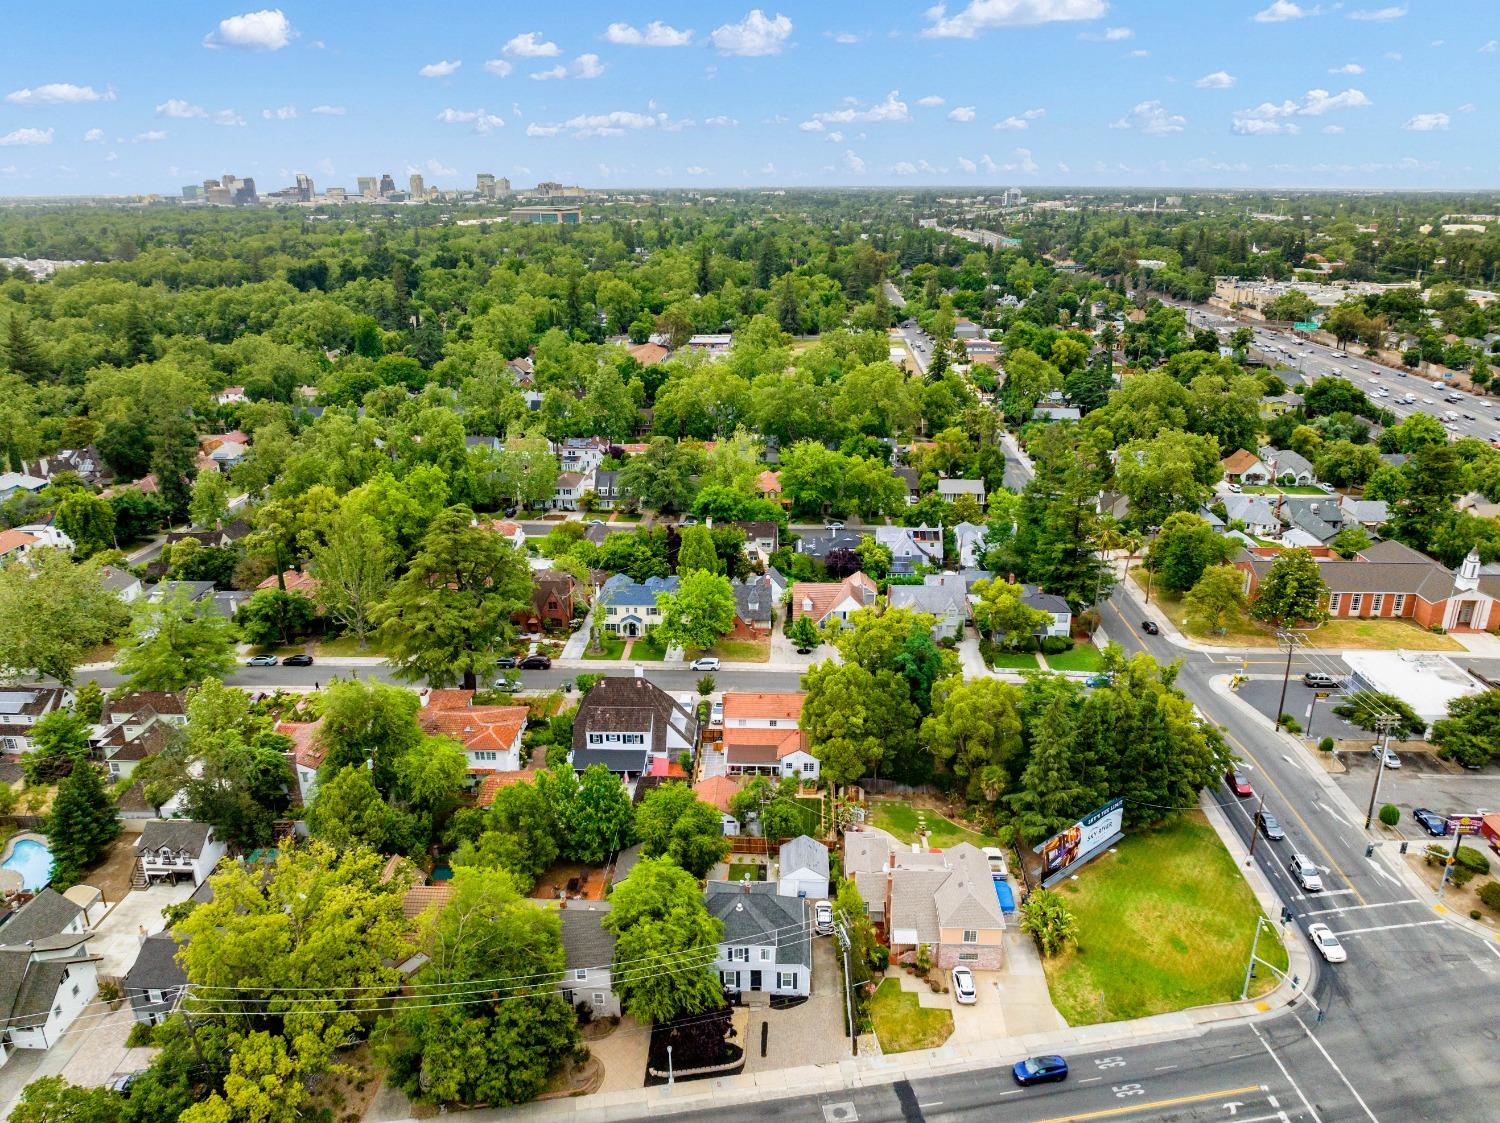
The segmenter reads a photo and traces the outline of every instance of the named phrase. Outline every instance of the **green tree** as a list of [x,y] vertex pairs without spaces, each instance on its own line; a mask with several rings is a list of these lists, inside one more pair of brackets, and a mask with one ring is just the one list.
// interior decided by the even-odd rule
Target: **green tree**
[[257,590],[238,611],[235,618],[242,637],[245,641],[258,646],[272,646],[291,643],[296,638],[310,632],[316,617],[316,607],[309,598],[299,592],[288,592],[278,589]]
[[115,512],[109,501],[82,490],[70,490],[57,506],[56,524],[74,543],[74,556],[80,560],[115,546]]
[[1245,611],[1247,604],[1245,592],[1245,574],[1235,566],[1221,564],[1208,567],[1183,600],[1190,616],[1198,620],[1211,631],[1220,634],[1226,633],[1228,621]]
[[482,830],[474,840],[462,842],[454,858],[454,864],[505,870],[515,877],[518,884],[528,891],[540,875],[561,854],[562,830],[552,805],[537,783],[523,782],[504,786],[497,791],[494,801],[482,821]]
[[79,714],[85,721],[92,724],[99,722],[102,715],[104,698],[102,689],[96,680],[89,679],[79,685],[76,691],[73,707],[75,713]]
[[669,437],[655,437],[645,451],[631,456],[621,470],[619,485],[623,492],[646,509],[666,513],[690,510],[696,490],[695,477],[700,466],[701,456],[692,448]]
[[1042,955],[1048,958],[1055,957],[1067,944],[1077,940],[1078,928],[1076,920],[1064,903],[1060,895],[1050,890],[1037,888],[1027,894],[1019,909],[1021,930],[1034,938]]
[[678,574],[684,577],[691,573],[700,571],[715,574],[722,572],[712,538],[712,533],[706,526],[695,525],[684,528],[681,532],[678,559]]
[[1427,724],[1405,701],[1393,694],[1368,690],[1360,690],[1334,706],[1334,713],[1361,729],[1373,732],[1378,731],[1386,720],[1391,721],[1391,734],[1398,740],[1407,740],[1419,737],[1426,731]]
[[88,761],[77,761],[68,776],[60,782],[48,817],[46,830],[53,855],[52,882],[60,890],[79,882],[87,868],[97,861],[121,830],[114,802],[104,785],[101,768]]
[[600,865],[630,840],[633,823],[633,811],[629,797],[619,779],[602,764],[594,764],[585,769],[578,779],[577,797],[567,834],[566,854],[569,858],[591,866]]
[[223,678],[235,665],[228,621],[217,614],[212,603],[206,600],[192,602],[186,589],[178,587],[157,602],[149,600],[137,606],[133,626],[133,644],[117,659],[116,666],[131,691],[178,691],[212,677]]
[[367,646],[375,607],[386,597],[393,583],[397,552],[374,520],[351,510],[337,516],[324,543],[314,549],[308,568],[319,584],[314,596],[317,603],[332,619],[358,640],[361,651]]
[[40,550],[27,557],[28,564],[0,566],[0,676],[13,677],[32,673],[52,677],[66,685],[72,684],[74,671],[90,651],[118,636],[129,621],[129,612],[117,595],[102,586],[100,567],[96,560],[76,566],[62,550]]
[[1039,843],[1096,805],[1101,792],[1097,772],[1089,766],[1089,746],[1080,743],[1077,715],[1071,693],[1053,693],[1039,711],[1028,717],[1028,739],[1030,752],[1018,786],[1009,799],[1023,837],[1030,842]]
[[1176,512],[1166,519],[1150,547],[1149,560],[1157,582],[1168,591],[1184,593],[1196,586],[1206,570],[1229,560],[1235,547],[1232,541],[1219,534],[1200,516],[1186,512]]
[[1278,296],[1266,307],[1265,312],[1268,319],[1277,321],[1300,322],[1310,321],[1317,312],[1317,307],[1308,295],[1298,290],[1291,290]]
[[372,680],[342,680],[331,683],[322,696],[322,720],[317,736],[324,751],[323,774],[329,778],[348,766],[369,767],[377,790],[388,794],[396,783],[398,761],[406,754],[418,749],[423,736],[416,720],[421,701],[413,691]]
[[344,767],[319,787],[317,795],[307,812],[307,824],[312,836],[340,851],[362,846],[380,852],[389,852],[391,841],[399,841],[400,826],[398,813],[381,798],[366,768],[353,765]]
[[1266,576],[1261,580],[1251,607],[1251,615],[1279,627],[1285,627],[1300,623],[1320,623],[1328,616],[1325,605],[1328,589],[1319,570],[1317,561],[1306,548],[1299,547],[1284,551],[1277,556]]
[[799,651],[809,651],[820,644],[820,637],[817,627],[808,616],[800,616],[792,622],[787,630],[788,637]]
[[69,1084],[62,1076],[38,1077],[27,1084],[8,1118],[16,1123],[117,1123],[121,1120],[124,1101],[112,1091],[104,1087],[87,1088]]
[[196,527],[215,528],[221,525],[229,511],[229,500],[233,496],[228,479],[218,471],[206,471],[198,474],[193,483],[188,508],[189,518]]
[[[663,1022],[716,1009],[724,1005],[721,983],[711,968],[719,941],[723,938],[723,924],[708,912],[696,878],[669,860],[646,858],[637,863],[628,878],[614,889],[611,911],[600,922],[617,935],[613,964],[614,986],[620,996],[624,1010],[640,1022]],[[663,965],[658,970],[642,971],[641,964]]]
[[1022,587],[997,578],[977,580],[971,593],[977,598],[972,604],[972,613],[976,630],[990,639],[1002,642],[1009,647],[1017,649],[1036,642],[1038,637],[1053,625],[1053,618],[1050,613],[1030,607],[1024,603]]
[[965,796],[972,802],[995,802],[1008,790],[1011,780],[1011,761],[1018,760],[1023,750],[1021,718],[1019,712],[1020,691],[1013,685],[986,677],[966,682],[957,677],[944,680],[934,693],[933,713],[922,723],[921,738],[937,760],[946,764],[965,785]]
[[1354,526],[1339,531],[1328,543],[1329,547],[1342,558],[1351,559],[1371,545],[1372,541],[1367,533],[1362,527]]
[[59,709],[45,715],[30,727],[31,750],[21,757],[21,767],[28,786],[46,785],[67,774],[78,764],[86,762],[90,755],[89,739],[90,722],[76,710]]
[[1500,754],[1500,692],[1490,690],[1454,699],[1449,706],[1448,715],[1433,724],[1430,740],[1439,747],[1440,754],[1468,766],[1481,765]]
[[679,646],[685,649],[707,649],[733,629],[736,608],[733,589],[727,577],[697,568],[683,576],[676,591],[659,595],[658,604],[661,619],[654,629],[654,636],[664,647]]
[[460,681],[465,689],[476,689],[479,672],[493,667],[498,650],[515,634],[511,616],[530,605],[532,580],[525,560],[501,538],[485,528],[474,526],[470,509],[453,506],[435,517],[408,569],[372,615],[389,658],[400,676],[446,687]]
[[823,777],[836,785],[851,784],[888,761],[887,776],[912,754],[917,745],[916,731],[921,714],[910,698],[905,680],[889,669],[873,673],[857,663],[837,664],[829,660],[806,671],[801,682],[806,694],[800,724],[808,739],[809,751],[820,760]]
[[1151,439],[1131,442],[1120,449],[1116,473],[1118,487],[1130,500],[1130,519],[1140,527],[1162,526],[1173,513],[1196,511],[1212,495],[1212,485],[1221,479],[1220,450],[1216,439],[1183,432],[1163,431]]
[[636,808],[634,822],[635,834],[641,839],[645,857],[666,857],[697,878],[702,877],[729,852],[729,840],[723,835],[721,817],[717,808],[700,800],[685,783],[671,782],[651,791]]

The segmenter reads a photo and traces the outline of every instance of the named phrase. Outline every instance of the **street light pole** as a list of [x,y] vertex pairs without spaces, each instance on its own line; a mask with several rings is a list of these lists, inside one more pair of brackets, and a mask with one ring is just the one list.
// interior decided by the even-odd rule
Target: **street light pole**
[[1290,672],[1293,657],[1298,641],[1296,634],[1288,630],[1282,630],[1277,633],[1278,641],[1285,644],[1287,648],[1287,657],[1275,724],[1273,732],[1281,730]]
[[1374,817],[1374,811],[1382,775],[1385,769],[1385,760],[1391,732],[1397,722],[1396,717],[1384,716],[1377,719],[1377,729],[1384,734],[1378,761],[1364,825],[1364,829],[1369,830]]
[[1256,961],[1256,954],[1258,947],[1258,939],[1262,924],[1267,923],[1264,918],[1257,913],[1256,923],[1250,956],[1248,960],[1240,1000],[1244,1001],[1248,996],[1250,982],[1253,976],[1253,968]]

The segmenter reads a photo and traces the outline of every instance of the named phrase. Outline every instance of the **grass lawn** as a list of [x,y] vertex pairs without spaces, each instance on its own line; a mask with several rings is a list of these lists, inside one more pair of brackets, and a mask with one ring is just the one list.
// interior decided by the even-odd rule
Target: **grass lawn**
[[385,653],[371,637],[365,648],[361,649],[356,638],[350,635],[341,635],[336,637],[318,641],[315,647],[315,654],[324,657],[359,657],[363,656],[376,657],[381,656]]
[[[1135,1018],[1238,999],[1259,907],[1231,856],[1201,814],[1194,812],[1163,828],[1127,836],[1114,853],[1101,856],[1057,889],[1078,922],[1078,945],[1044,963],[1053,1002],[1071,1026]],[[1283,945],[1263,930],[1257,954],[1284,970],[1287,962]],[[1252,996],[1273,989],[1276,979],[1264,969],[1252,984]]]
[[1280,486],[1270,485],[1252,485],[1242,487],[1242,492],[1246,494],[1273,495],[1313,496],[1330,494],[1326,489],[1308,485]]
[[728,880],[735,882],[740,882],[748,876],[750,881],[756,882],[765,880],[765,866],[758,863],[750,863],[731,863],[728,872]]
[[920,1007],[917,994],[903,991],[897,979],[888,977],[879,986],[871,1002],[870,1011],[875,1030],[883,1054],[939,1047],[953,1033],[952,1013],[946,1009],[925,1009]]
[[813,798],[795,797],[794,802],[804,813],[804,820],[803,833],[815,838],[819,837],[824,800],[820,798]]
[[605,633],[601,637],[601,644],[602,650],[595,652],[591,643],[585,646],[584,656],[586,660],[619,660],[625,648],[625,641],[613,635]]
[[1103,653],[1091,644],[1080,641],[1069,651],[1056,655],[1049,655],[1045,657],[1049,667],[1056,670],[1079,671],[1097,671],[1103,666]]
[[996,669],[1035,670],[1039,667],[1034,653],[1026,652],[1013,653],[1003,652],[997,652],[991,661],[991,666]]
[[1432,633],[1406,620],[1341,618],[1331,620],[1304,634],[1312,642],[1323,647],[1428,650],[1442,651],[1462,650],[1463,646],[1450,636]]
[[650,639],[643,638],[635,640],[630,657],[632,661],[639,661],[660,662],[664,660],[665,654],[665,649]]
[[[917,808],[910,804],[894,800],[878,799],[872,801],[874,825],[888,832],[901,841],[909,843],[917,840],[918,822]],[[963,841],[979,847],[999,845],[998,840],[993,837],[969,830],[943,817],[934,810],[924,809],[925,824],[928,831],[928,846],[941,849],[951,847]]]
[[768,662],[770,653],[770,639],[746,640],[722,639],[711,649],[711,653],[726,661],[747,662]]

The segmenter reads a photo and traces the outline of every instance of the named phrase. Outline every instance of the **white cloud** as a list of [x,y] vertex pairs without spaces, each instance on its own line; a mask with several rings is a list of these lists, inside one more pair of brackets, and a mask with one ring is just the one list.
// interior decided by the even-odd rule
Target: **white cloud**
[[103,142],[105,138],[104,130],[98,128],[88,129],[83,138],[85,142]]
[[438,176],[455,176],[458,174],[456,168],[446,166],[434,157],[426,161],[426,169],[428,173]]
[[561,126],[557,125],[547,125],[532,123],[526,127],[526,135],[532,137],[549,137],[558,135],[561,131]]
[[1231,121],[1231,130],[1240,135],[1262,135],[1297,134],[1301,131],[1299,125],[1288,121],[1256,117],[1244,117],[1236,115]]
[[132,143],[148,143],[164,141],[169,135],[165,130],[149,130],[136,134],[131,140]]
[[1136,49],[1128,52],[1128,57],[1135,58],[1145,58],[1149,57],[1150,53],[1147,49]]
[[629,111],[614,111],[609,113],[578,115],[560,123],[534,123],[527,125],[527,136],[548,137],[566,133],[579,138],[620,136],[629,131],[649,129],[661,125],[674,132],[673,123],[669,122],[665,114],[655,116]]
[[891,90],[882,101],[865,107],[852,100],[843,109],[813,114],[811,120],[799,127],[815,132],[825,124],[871,123],[882,122],[905,122],[911,120],[907,104],[899,99],[899,91]]
[[1231,87],[1236,83],[1237,79],[1226,71],[1220,70],[1203,76],[1194,82],[1194,87],[1202,89],[1226,89]]
[[863,36],[855,33],[847,32],[834,33],[832,37],[835,42],[841,45],[852,45],[857,44],[862,41]]
[[845,167],[849,170],[857,174],[864,174],[868,168],[865,160],[859,156],[852,150],[846,150],[843,155],[843,162]]
[[945,104],[945,99],[937,95],[928,95],[916,100],[917,105],[925,107],[937,107]]
[[977,171],[977,164],[972,160],[965,157],[959,156],[957,160],[958,165],[964,172],[972,174]]
[[947,114],[948,119],[957,122],[972,122],[976,116],[976,111],[974,106],[961,106],[956,107]]
[[1339,75],[1359,75],[1364,73],[1364,68],[1359,64],[1351,62],[1339,67],[1330,69],[1328,73]]
[[439,122],[447,124],[471,124],[475,133],[486,134],[504,126],[505,122],[503,116],[491,113],[484,109],[470,110],[460,110],[449,107],[441,111],[436,118]]
[[533,58],[556,57],[562,52],[555,42],[543,40],[540,32],[528,32],[514,36],[502,47],[502,55],[518,58]]
[[262,117],[269,120],[290,120],[298,117],[298,111],[294,106],[287,105],[272,109],[262,109]]
[[1446,113],[1434,112],[1414,115],[1402,127],[1407,130],[1424,132],[1431,131],[1443,131],[1449,128],[1451,121],[1450,116]]
[[44,130],[33,128],[19,128],[11,132],[0,136],[0,146],[35,146],[52,144],[54,131],[51,127]]
[[1404,17],[1407,13],[1407,8],[1403,6],[1389,6],[1384,8],[1374,9],[1362,9],[1353,11],[1348,14],[1348,19],[1362,21],[1387,21]]
[[1279,103],[1266,102],[1254,108],[1235,111],[1231,124],[1232,131],[1244,135],[1266,135],[1299,132],[1297,125],[1285,119],[1297,116],[1319,116],[1335,110],[1369,107],[1373,102],[1361,91],[1351,88],[1334,95],[1323,89],[1315,89],[1308,92],[1300,102],[1289,100]]
[[512,73],[514,68],[512,63],[502,58],[487,60],[483,65],[483,69],[492,74],[503,78]]
[[225,18],[203,41],[204,46],[210,48],[228,47],[253,50],[274,51],[286,47],[297,34],[281,9],[268,9]]
[[23,106],[43,106],[75,104],[115,100],[116,96],[111,88],[101,93],[90,86],[81,86],[70,83],[50,83],[31,88],[19,89],[6,95],[5,102]]
[[1031,121],[1039,119],[1045,116],[1045,109],[1039,108],[1034,108],[1015,115],[1011,115],[996,123],[994,129],[1004,131],[1020,131],[1028,129]]
[[1463,113],[1472,113],[1476,111],[1476,107],[1474,103],[1470,102],[1466,102],[1458,107],[1458,112]]
[[1016,148],[1014,153],[1018,161],[1015,169],[1027,173],[1034,173],[1038,171],[1039,167],[1033,158],[1031,150],[1024,148]]
[[726,23],[715,29],[709,37],[712,45],[724,54],[748,57],[758,57],[779,54],[787,44],[793,30],[792,20],[778,12],[774,18],[767,18],[761,9],[755,7],[738,23]]
[[1148,100],[1136,104],[1129,113],[1112,123],[1110,127],[1116,129],[1134,129],[1150,135],[1158,136],[1183,131],[1187,119],[1180,115],[1172,114],[1159,100]]
[[1478,53],[1493,53],[1500,48],[1500,41],[1491,39],[1478,48]]
[[917,174],[918,169],[916,165],[908,161],[902,161],[892,166],[891,170],[894,174],[901,175],[913,175]]
[[346,107],[342,106],[325,104],[312,107],[310,112],[315,115],[328,116],[344,116],[347,112]]
[[558,64],[545,70],[531,73],[529,77],[537,81],[557,80],[569,78],[587,79],[598,78],[604,73],[605,68],[596,54],[586,54],[578,56],[570,65]]
[[1108,10],[1107,0],[971,0],[965,8],[949,17],[945,3],[939,3],[924,13],[931,25],[923,30],[922,35],[928,37],[973,38],[985,31],[1005,27],[1035,26],[1055,22],[1068,22],[1101,18]]
[[420,68],[418,72],[420,76],[428,78],[438,78],[451,76],[461,68],[462,64],[461,60],[443,60],[435,63],[428,64]]
[[1121,41],[1133,37],[1133,30],[1127,27],[1112,27],[1106,29],[1103,37],[1105,41]]
[[616,45],[665,48],[686,46],[691,43],[693,34],[692,30],[680,30],[655,19],[641,29],[624,22],[611,23],[604,34],[605,41]]
[[155,114],[160,117],[165,117],[179,119],[198,118],[207,117],[207,111],[201,107],[191,104],[184,100],[173,98],[155,107]]
[[1320,131],[1326,135],[1338,135],[1345,132],[1344,126],[1334,124],[1330,124],[1323,127]]
[[714,127],[732,127],[738,125],[738,120],[732,117],[724,115],[716,115],[705,119],[704,125]]
[[1270,6],[1256,13],[1253,18],[1258,23],[1281,22],[1303,18],[1314,13],[1301,7],[1291,0],[1275,0]]
[[692,165],[685,169],[686,174],[693,176],[702,176],[708,174],[708,170],[702,166]]
[[214,112],[210,117],[211,123],[217,126],[230,127],[240,127],[246,124],[245,118],[230,108]]

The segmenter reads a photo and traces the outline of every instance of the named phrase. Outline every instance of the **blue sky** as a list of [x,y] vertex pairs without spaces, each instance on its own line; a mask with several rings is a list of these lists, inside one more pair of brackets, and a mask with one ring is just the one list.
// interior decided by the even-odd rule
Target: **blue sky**
[[946,6],[896,2],[683,3],[677,0],[471,5],[289,3],[271,10],[198,0],[141,6],[52,0],[7,8],[0,63],[0,194],[164,191],[226,172],[253,176],[262,190],[288,185],[296,171],[353,190],[356,175],[421,171],[430,185],[471,185],[478,170],[509,176],[518,188],[546,178],[597,186],[987,184],[1167,186],[1491,187],[1500,171],[1500,2],[1477,0],[949,0]]

